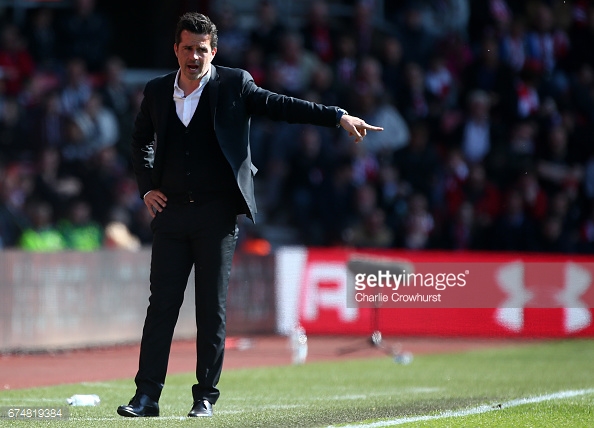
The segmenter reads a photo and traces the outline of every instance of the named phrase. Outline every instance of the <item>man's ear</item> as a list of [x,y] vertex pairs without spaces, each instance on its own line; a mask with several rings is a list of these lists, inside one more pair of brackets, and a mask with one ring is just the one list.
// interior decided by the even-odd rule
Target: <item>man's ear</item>
[[212,53],[213,59],[216,54],[218,49],[217,48],[213,48],[212,51]]
[[177,43],[174,43],[173,47],[175,56],[177,57],[178,46]]

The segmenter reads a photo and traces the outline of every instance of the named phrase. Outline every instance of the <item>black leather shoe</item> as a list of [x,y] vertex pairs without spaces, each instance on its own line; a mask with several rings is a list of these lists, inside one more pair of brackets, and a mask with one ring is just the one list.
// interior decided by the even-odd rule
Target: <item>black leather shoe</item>
[[144,394],[136,394],[131,400],[128,405],[122,405],[118,407],[117,412],[120,415],[126,417],[154,417],[159,416],[159,409],[158,402],[153,400],[148,396]]
[[188,417],[213,417],[213,412],[212,405],[209,401],[202,399],[204,400],[195,401],[191,410],[188,414]]

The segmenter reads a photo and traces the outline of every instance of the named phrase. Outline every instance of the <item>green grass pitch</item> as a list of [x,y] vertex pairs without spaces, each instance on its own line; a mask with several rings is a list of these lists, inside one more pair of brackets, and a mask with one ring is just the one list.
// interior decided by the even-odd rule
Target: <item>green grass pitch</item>
[[101,427],[264,427],[321,427],[336,426],[389,427],[594,427],[594,340],[579,340],[575,339],[458,353],[416,356],[411,365],[400,365],[381,355],[372,359],[356,359],[338,362],[308,363],[301,366],[232,370],[224,371],[220,386],[222,393],[213,418],[200,420],[184,418],[191,407],[190,388],[194,381],[192,374],[169,376],[160,402],[161,418],[131,419],[119,417],[115,411],[118,405],[127,402],[133,393],[133,380],[77,384],[0,392],[0,406],[65,406],[66,398],[74,394],[98,394],[102,401],[97,407],[69,407],[69,420],[49,422],[44,421],[0,419],[0,426]]

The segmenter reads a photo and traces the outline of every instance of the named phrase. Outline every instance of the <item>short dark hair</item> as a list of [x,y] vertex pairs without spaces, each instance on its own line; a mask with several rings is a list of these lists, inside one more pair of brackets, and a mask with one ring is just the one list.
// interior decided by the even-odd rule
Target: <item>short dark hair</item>
[[186,30],[193,33],[210,35],[211,48],[217,48],[218,38],[218,32],[216,26],[210,19],[210,18],[202,14],[195,12],[188,12],[181,16],[177,24],[175,36],[175,44],[178,46],[181,41],[181,35],[182,31]]

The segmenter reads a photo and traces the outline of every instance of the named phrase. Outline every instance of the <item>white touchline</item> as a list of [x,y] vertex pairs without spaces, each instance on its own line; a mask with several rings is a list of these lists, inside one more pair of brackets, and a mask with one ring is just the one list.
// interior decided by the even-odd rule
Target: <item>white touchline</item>
[[573,397],[590,394],[594,394],[594,388],[588,389],[561,391],[554,393],[534,397],[522,398],[513,400],[495,405],[483,405],[476,407],[467,409],[452,411],[447,411],[434,415],[415,416],[389,420],[380,421],[367,424],[361,424],[342,426],[339,428],[373,428],[388,427],[408,423],[458,417],[462,417],[490,412],[501,409],[523,405]]

